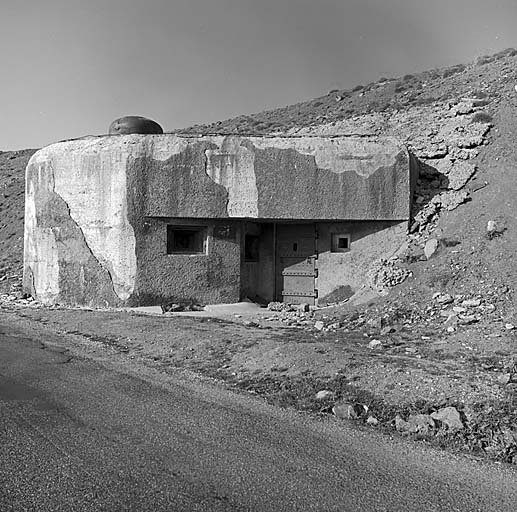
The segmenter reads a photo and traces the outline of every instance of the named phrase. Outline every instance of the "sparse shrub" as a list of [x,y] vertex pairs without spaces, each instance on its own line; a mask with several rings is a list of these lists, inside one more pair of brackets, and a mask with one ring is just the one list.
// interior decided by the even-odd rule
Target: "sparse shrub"
[[390,102],[388,101],[382,101],[384,102],[380,102],[378,109],[379,112],[383,112],[389,109],[390,107]]
[[413,79],[416,77],[412,74],[407,74],[403,76],[403,80],[406,81],[408,81]]
[[404,107],[403,106],[399,101],[393,101],[392,103],[391,101],[390,107],[394,110],[400,110]]
[[438,69],[435,69],[425,72],[426,78],[429,79],[435,79],[440,78],[441,75]]
[[477,112],[473,117],[471,121],[473,123],[491,123],[493,120],[492,116],[485,112]]
[[362,85],[359,85],[355,86],[352,90],[353,92],[357,92],[362,90],[363,88],[364,90],[364,86]]
[[338,93],[340,91],[337,89],[334,89],[330,90],[328,94],[329,94],[329,95]]
[[323,103],[322,101],[317,101],[313,103],[313,107],[318,107],[324,104]]
[[486,106],[491,102],[487,99],[482,99],[484,100],[477,100],[473,102],[473,106],[476,107],[482,107]]
[[474,98],[479,99],[487,98],[488,97],[488,93],[485,92],[485,91],[476,90],[470,95]]
[[452,76],[465,70],[466,66],[462,64],[460,64],[455,66],[445,69],[442,74],[442,77],[445,78]]
[[[493,58],[496,59],[500,59],[506,56],[510,55],[514,55],[517,53],[515,49],[511,48],[507,48],[503,50],[495,54],[494,54]],[[516,53],[511,53],[514,52]]]
[[406,88],[404,85],[399,83],[399,84],[396,85],[394,89],[394,92],[397,93],[403,92]]
[[491,56],[489,56],[485,55],[485,56],[478,57],[476,60],[476,64],[478,65],[482,65],[487,64],[493,61],[495,59]]
[[433,97],[428,97],[422,98],[424,97],[419,97],[414,100],[414,105],[427,105],[433,103],[437,101],[437,99]]

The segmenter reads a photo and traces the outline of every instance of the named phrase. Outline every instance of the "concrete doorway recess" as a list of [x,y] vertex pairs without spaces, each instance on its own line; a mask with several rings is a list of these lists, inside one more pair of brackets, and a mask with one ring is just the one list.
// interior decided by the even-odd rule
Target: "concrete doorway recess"
[[318,252],[317,253],[317,234],[314,223],[308,224],[277,224],[276,231],[276,299],[288,303],[296,304],[305,303],[315,305],[318,294],[316,285]]

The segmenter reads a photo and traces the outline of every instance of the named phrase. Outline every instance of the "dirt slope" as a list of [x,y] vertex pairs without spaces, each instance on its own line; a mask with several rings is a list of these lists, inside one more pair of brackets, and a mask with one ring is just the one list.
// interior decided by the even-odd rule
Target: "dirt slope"
[[29,149],[18,151],[0,152],[0,280],[0,291],[8,289],[9,283],[14,281],[21,275],[23,259],[23,229],[24,207],[24,186],[25,168],[31,156],[37,150]]

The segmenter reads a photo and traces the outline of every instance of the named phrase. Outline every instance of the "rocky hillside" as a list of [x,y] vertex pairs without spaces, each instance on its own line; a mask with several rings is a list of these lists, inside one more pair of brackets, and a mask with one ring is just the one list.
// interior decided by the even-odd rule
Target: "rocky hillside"
[[[517,266],[513,257],[517,250],[517,218],[514,192],[517,188],[517,154],[514,141],[517,128],[517,51],[510,49],[472,63],[395,78],[381,78],[378,82],[355,87],[351,90],[334,90],[320,98],[270,111],[236,118],[204,126],[194,126],[182,132],[258,134],[283,133],[292,134],[347,134],[392,135],[405,142],[419,160],[421,169],[414,204],[414,219],[406,248],[395,261],[381,262],[372,270],[371,285],[384,293],[392,287],[390,297],[399,295],[408,301],[430,299],[435,292],[477,296],[497,307],[498,314],[505,321],[512,317],[514,287],[517,280]],[[23,171],[33,150],[0,153],[0,291],[21,272],[23,225]]]
[[406,249],[396,261],[384,262],[372,271],[372,286],[383,292],[400,282],[409,273],[397,270],[402,266],[414,275],[390,294],[408,302],[426,304],[432,311],[432,295],[438,293],[478,297],[485,303],[497,308],[493,318],[506,323],[515,313],[514,289],[517,279],[517,203],[515,199],[517,188],[517,153],[515,146],[517,127],[517,50],[509,49],[497,54],[480,58],[474,63],[394,78],[382,78],[378,82],[348,90],[335,90],[320,98],[267,112],[232,119],[205,126],[195,126],[186,130],[192,132],[254,133],[327,134],[393,135],[405,142],[420,161],[420,172],[414,204],[414,220]]
[[[497,93],[500,87],[512,74],[515,68],[517,50],[508,49],[494,55],[482,57],[475,62],[467,65],[463,64],[395,78],[380,78],[377,82],[364,85],[359,85],[349,90],[332,90],[324,96],[308,101],[264,112],[236,117],[206,125],[196,125],[181,131],[195,133],[220,133],[265,134],[273,132],[281,132],[300,127],[315,127],[368,114],[383,112],[390,113],[411,109],[415,107],[457,99],[459,95],[480,90]],[[479,101],[485,100],[486,96],[481,94]]]
[[0,291],[8,291],[10,286],[17,282],[22,271],[23,253],[23,230],[24,208],[24,184],[25,168],[31,156],[37,150],[28,149],[18,151],[0,152]]

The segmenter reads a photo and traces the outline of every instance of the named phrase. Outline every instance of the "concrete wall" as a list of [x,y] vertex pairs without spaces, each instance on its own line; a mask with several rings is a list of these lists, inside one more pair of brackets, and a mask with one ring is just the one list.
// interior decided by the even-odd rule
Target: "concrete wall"
[[[319,256],[317,261],[318,275],[316,283],[318,291],[318,304],[323,305],[344,300],[360,289],[368,280],[370,270],[373,264],[383,258],[388,258],[396,253],[405,243],[407,228],[407,222],[386,221],[378,222],[362,222],[352,221],[339,223],[317,223],[317,229],[319,234],[318,243],[318,250]],[[351,238],[350,251],[341,253],[337,252],[331,252],[331,233],[350,234]]]
[[126,170],[118,154],[106,152],[96,155],[94,148],[85,149],[85,142],[73,142],[65,144],[50,146],[35,153],[29,162],[26,173],[24,263],[24,289],[45,303],[63,303],[101,306],[121,304],[129,298],[133,292],[136,273],[136,261],[134,232],[127,215]]
[[34,154],[27,166],[24,263],[24,289],[45,303],[84,304],[94,306],[130,305],[188,298],[205,302],[224,302],[238,299],[240,286],[239,242],[212,238],[208,255],[165,257],[163,251],[163,222],[153,219],[220,219],[229,223],[231,218],[323,220],[336,219],[401,220],[409,218],[412,177],[411,156],[396,140],[359,137],[307,137],[293,138],[225,137],[221,136],[187,137],[168,134],[90,137],[51,145]]
[[[241,253],[240,244],[241,232],[240,221],[230,221],[220,222],[212,220],[147,218],[142,229],[137,232],[137,251],[138,269],[135,290],[131,300],[136,304],[158,304],[173,302],[191,301],[202,304],[239,302],[240,296],[240,271]],[[178,226],[205,226],[207,231],[206,254],[167,254],[167,224]]]
[[266,219],[344,219],[379,220],[408,218],[412,186],[411,177],[411,159],[406,149],[394,139],[347,137],[329,138],[319,137],[281,138],[206,136],[181,140],[186,144],[184,149],[165,160],[156,160],[152,154],[143,154],[129,164],[128,173],[133,165],[141,177],[140,185],[147,198],[146,214],[152,216],[185,217],[232,217]]

